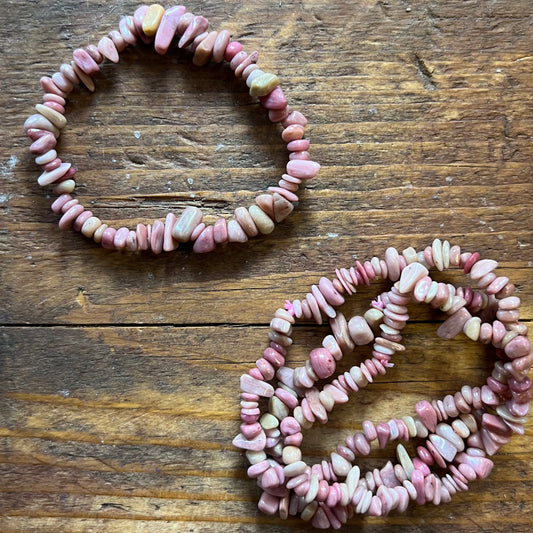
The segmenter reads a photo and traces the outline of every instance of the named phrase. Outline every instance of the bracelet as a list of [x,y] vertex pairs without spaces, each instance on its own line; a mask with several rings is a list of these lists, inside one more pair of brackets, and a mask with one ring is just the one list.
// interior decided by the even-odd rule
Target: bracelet
[[[481,259],[478,253],[462,253],[460,248],[437,239],[420,253],[409,247],[400,254],[393,248],[386,249],[384,260],[374,257],[349,269],[336,269],[336,279],[322,278],[302,300],[287,301],[284,308],[279,308],[270,324],[270,344],[254,367],[241,377],[241,432],[232,443],[245,451],[249,461],[248,476],[255,479],[262,490],[258,508],[268,514],[278,513],[282,519],[298,514],[317,528],[339,528],[355,513],[383,516],[394,510],[404,512],[412,499],[418,504],[448,502],[456,492],[467,490],[469,481],[488,477],[494,464],[489,458],[516,433],[523,434],[531,396],[531,380],[527,377],[533,358],[526,325],[519,322],[520,299],[512,294],[515,288],[506,276],[496,276],[497,261]],[[463,386],[461,390],[437,400],[417,402],[414,414],[381,422],[364,421],[361,430],[347,437],[326,460],[310,466],[301,458],[302,431],[317,422],[325,424],[334,405],[347,402],[350,394],[366,386],[393,366],[391,360],[396,351],[403,351],[401,332],[409,318],[406,305],[412,301],[425,302],[449,315],[437,330],[438,337],[450,339],[463,332],[469,339],[494,346],[499,359],[482,387]],[[322,346],[312,350],[305,365],[292,369],[284,364],[295,318],[313,319],[320,325],[323,316],[328,317],[332,333],[323,339]],[[390,290],[379,295],[364,314],[347,320],[336,308],[361,285],[379,278],[388,279],[394,284]],[[411,456],[402,443],[396,445],[396,465],[389,461],[381,468],[363,472],[354,462],[356,457],[369,455],[373,442],[383,449],[389,441],[423,439]],[[435,281],[429,275],[429,267],[441,271],[450,267],[461,267],[477,286],[477,290]],[[337,362],[357,347],[372,343],[372,357],[333,378]],[[269,407],[262,410],[260,401]]]
[[[52,203],[52,210],[61,215],[58,226],[62,230],[71,227],[108,249],[151,250],[156,254],[177,249],[180,243],[194,242],[193,251],[200,253],[212,251],[218,244],[229,242],[245,242],[259,234],[268,234],[291,213],[298,199],[297,192],[302,181],[315,177],[320,168],[319,164],[311,160],[308,152],[309,141],[303,137],[307,120],[303,114],[290,108],[276,75],[262,71],[257,64],[258,52],[246,53],[238,41],[231,41],[229,31],[208,31],[208,19],[187,12],[184,6],[176,6],[165,10],[161,5],[140,6],[132,16],[122,17],[118,31],[114,30],[100,40],[97,46],[92,45],[73,51],[73,61],[61,65],[58,72],[41,78],[40,83],[44,92],[43,103],[36,105],[37,114],[30,116],[24,124],[25,131],[32,141],[30,152],[36,156],[35,162],[44,170],[37,180],[41,186],[53,185],[53,192],[60,196]],[[120,52],[140,39],[145,43],[153,42],[157,54],[166,53],[176,35],[178,39],[177,47],[191,49],[193,65],[202,66],[211,61],[215,63],[228,62],[236,77],[245,81],[251,96],[258,98],[261,105],[267,110],[270,122],[282,124],[281,136],[289,152],[289,161],[278,185],[269,187],[267,192],[256,197],[255,204],[247,208],[238,206],[229,220],[221,216],[212,224],[206,224],[202,211],[194,206],[186,207],[179,217],[172,213],[167,214],[164,221],[156,220],[151,224],[137,224],[135,231],[123,226],[117,229],[105,223],[71,196],[75,186],[74,176],[76,171],[71,164],[60,159],[55,149],[60,132],[66,124],[65,113],[66,98],[76,85],[84,85],[90,92],[96,89],[91,76],[99,71],[99,64],[106,59],[114,63],[118,62]]]

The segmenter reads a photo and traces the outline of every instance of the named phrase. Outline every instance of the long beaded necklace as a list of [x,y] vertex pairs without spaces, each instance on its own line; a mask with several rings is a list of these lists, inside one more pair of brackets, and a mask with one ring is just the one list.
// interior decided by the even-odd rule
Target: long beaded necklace
[[[487,477],[494,465],[489,458],[516,433],[523,434],[531,396],[531,381],[527,376],[533,362],[533,355],[525,324],[519,322],[520,301],[507,277],[495,274],[497,262],[437,240],[420,252],[408,247],[400,254],[393,248],[387,248],[384,259],[375,258],[347,269],[337,269],[334,280],[323,277],[302,300],[287,301],[284,307],[277,310],[270,324],[269,345],[254,367],[241,377],[241,432],[233,441],[234,445],[245,450],[250,464],[248,474],[262,490],[258,508],[267,514],[298,515],[320,529],[341,527],[354,513],[381,516],[395,510],[404,512],[411,499],[418,504],[448,502],[456,492],[467,490],[469,482]],[[465,386],[441,399],[417,402],[414,412],[400,418],[377,422],[365,420],[361,428],[320,463],[308,466],[302,455],[303,431],[318,422],[325,425],[334,406],[347,402],[352,394],[386,373],[396,352],[404,350],[401,333],[409,318],[407,305],[414,301],[427,304],[449,315],[437,331],[439,337],[448,340],[460,334],[496,349],[499,358],[483,386]],[[290,368],[286,363],[293,325],[300,318],[322,323],[324,316],[330,321],[331,333],[324,338],[321,346],[312,350],[304,366]],[[378,296],[363,315],[347,319],[336,309],[362,285],[380,278],[393,282],[390,290]],[[389,441],[420,439],[414,457],[401,442],[396,447],[396,460],[387,462],[382,468],[363,473],[355,462],[357,457],[369,455],[373,444],[383,449]],[[433,280],[429,273],[430,268],[440,271],[459,266],[477,286],[458,287]],[[334,377],[337,362],[360,346],[372,344],[372,357]],[[440,476],[436,468],[446,472]]]

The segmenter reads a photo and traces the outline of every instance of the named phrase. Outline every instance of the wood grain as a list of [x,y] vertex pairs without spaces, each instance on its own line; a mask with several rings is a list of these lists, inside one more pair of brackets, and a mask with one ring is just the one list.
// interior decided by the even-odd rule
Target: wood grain
[[[308,184],[294,213],[268,237],[219,249],[206,257],[193,255],[190,247],[162,256],[109,253],[71,232],[59,232],[47,192],[36,184],[37,171],[21,126],[40,98],[39,77],[56,71],[76,47],[96,42],[138,6],[133,2],[4,0],[0,16],[0,102],[5,110],[1,134],[0,252],[0,532],[257,532],[308,531],[308,526],[290,518],[287,522],[257,512],[257,487],[245,477],[246,459],[230,443],[239,426],[239,378],[262,353],[272,312],[287,298],[301,298],[320,277],[360,259],[382,256],[387,246],[422,248],[437,236],[497,259],[522,298],[522,317],[531,327],[533,318],[532,247],[533,167],[533,74],[533,8],[529,0],[298,1],[194,2],[186,7],[207,16],[215,29],[228,28],[248,51],[259,50],[261,66],[279,74],[291,105],[308,115],[313,157],[324,166],[318,178]],[[118,65],[105,65],[96,77],[97,93],[76,89],[69,99],[66,128],[58,152],[78,169],[76,195],[100,217],[133,225],[192,204],[208,213],[229,215],[238,205],[247,205],[282,173],[287,157],[278,132],[225,66],[191,67],[189,54],[173,49],[163,58],[141,44],[124,52]],[[492,366],[493,354],[461,337],[444,343],[434,335],[442,316],[423,307],[413,307],[405,335],[406,352],[397,355],[395,369],[332,414],[329,425],[306,432],[305,453],[310,460],[320,460],[367,418],[379,420],[410,413],[419,399],[442,397],[467,383],[480,384]],[[354,517],[342,531],[425,532],[530,531],[533,512],[533,447],[531,424],[496,456],[492,477],[455,496],[449,505],[417,507],[379,519]],[[300,363],[329,329],[303,323],[296,326],[290,364]],[[384,283],[377,283],[343,305],[346,315],[363,311]],[[361,463],[371,469],[394,455],[392,446]],[[458,272],[441,278],[464,284]]]

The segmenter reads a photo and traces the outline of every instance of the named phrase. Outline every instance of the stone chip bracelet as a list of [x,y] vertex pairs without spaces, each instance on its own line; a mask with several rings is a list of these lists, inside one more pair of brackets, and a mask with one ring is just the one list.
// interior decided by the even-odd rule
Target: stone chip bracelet
[[[60,215],[59,228],[63,230],[71,227],[105,248],[131,251],[150,250],[155,254],[174,250],[182,243],[193,241],[193,252],[203,253],[211,251],[219,244],[230,242],[245,242],[259,234],[268,234],[291,213],[298,199],[297,192],[301,183],[316,176],[321,166],[309,158],[309,142],[304,136],[307,120],[302,113],[290,108],[277,76],[263,71],[258,67],[258,52],[246,53],[239,41],[232,41],[228,30],[210,31],[208,20],[200,15],[194,15],[181,5],[165,9],[159,4],[140,6],[132,16],[125,16],[120,21],[118,29],[101,38],[97,44],[74,50],[72,62],[63,64],[52,76],[43,76],[40,81],[44,94],[42,103],[35,106],[37,113],[29,117],[24,124],[25,131],[32,141],[30,149],[42,171],[37,181],[42,186],[52,186],[54,193],[60,196],[52,203],[52,210]],[[117,63],[121,52],[128,46],[135,44],[139,40],[146,44],[153,43],[157,54],[165,54],[175,39],[178,48],[191,50],[192,63],[197,66],[226,61],[237,77],[245,82],[252,97],[257,98],[273,123],[281,123],[283,128],[281,136],[289,152],[289,162],[278,184],[256,198],[254,206],[236,208],[231,218],[219,217],[214,224],[207,224],[200,209],[193,206],[186,207],[180,215],[168,213],[164,220],[155,220],[149,224],[138,223],[135,229],[125,227],[115,228],[100,219],[71,196],[75,188],[75,170],[69,162],[64,162],[56,152],[57,138],[67,122],[65,118],[66,97],[76,85],[85,86],[90,92],[95,90],[93,75],[99,72],[101,63],[105,60]]]
[[[512,433],[523,434],[531,397],[531,381],[527,376],[533,361],[527,326],[519,321],[520,298],[513,295],[515,288],[508,278],[495,273],[498,263],[437,239],[420,253],[409,247],[400,254],[393,248],[387,248],[384,259],[374,258],[346,269],[337,269],[334,280],[323,277],[302,300],[289,301],[277,310],[270,324],[269,345],[254,367],[241,377],[241,431],[232,443],[244,450],[249,461],[248,476],[255,479],[262,492],[258,509],[268,514],[279,514],[281,518],[297,515],[317,528],[340,528],[354,513],[383,516],[392,511],[404,512],[411,500],[419,504],[448,502],[455,493],[467,490],[470,482],[488,477],[494,464],[489,458],[510,440]],[[418,401],[412,413],[386,421],[364,421],[360,430],[350,435],[321,463],[307,465],[302,454],[303,431],[316,423],[326,424],[330,413],[335,406],[349,401],[349,396],[371,383],[391,367],[394,353],[405,350],[400,333],[409,319],[408,306],[412,301],[427,304],[449,315],[436,332],[440,338],[449,339],[463,333],[470,339],[495,348],[498,359],[491,374],[481,386],[466,386],[439,399]],[[285,365],[295,319],[303,318],[320,324],[326,317],[332,332],[324,338],[321,346],[312,350],[305,365],[294,368]],[[363,315],[347,318],[337,309],[357,288],[379,278],[392,281],[391,289],[379,295]],[[355,458],[368,455],[374,445],[384,448],[388,442],[419,440],[414,456],[401,442],[396,447],[396,459],[382,466],[363,473]],[[451,267],[460,267],[477,287],[459,287],[434,280],[428,272],[432,267],[440,272]],[[361,345],[372,345],[371,357],[334,376],[337,362]]]

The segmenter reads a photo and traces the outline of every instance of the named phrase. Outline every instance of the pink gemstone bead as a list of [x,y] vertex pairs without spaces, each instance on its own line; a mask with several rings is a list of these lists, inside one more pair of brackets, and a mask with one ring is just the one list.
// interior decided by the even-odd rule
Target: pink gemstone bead
[[[477,285],[480,289],[484,289],[490,285],[496,278],[496,274],[494,272],[490,272],[484,276],[479,280],[477,281]],[[473,266],[475,266],[478,264],[476,263],[477,264]]]
[[261,433],[262,429],[261,425],[257,422],[256,422],[252,424],[241,424],[240,428],[243,435],[246,439],[252,439],[256,437]]
[[44,76],[40,78],[40,84],[44,92],[54,94],[63,98],[64,98],[68,95],[57,86],[50,77]]
[[517,417],[524,417],[528,414],[530,407],[529,400],[525,403],[518,403],[513,400],[506,402],[506,406],[511,414]]
[[46,118],[40,114],[34,114],[27,118],[24,124],[24,131],[26,132],[31,129],[35,129],[46,130],[52,133],[55,137],[59,137],[59,130]]
[[148,233],[148,227],[143,224],[138,224],[136,228],[136,237],[138,245],[140,250],[148,250],[150,245],[150,241]]
[[230,63],[230,67],[234,70],[234,73],[237,78],[242,77],[245,69],[249,66],[257,63],[258,59],[258,55],[259,55],[257,51],[254,51],[246,57],[235,66],[235,69],[232,65],[233,61],[238,57],[236,55]]
[[311,287],[313,296],[321,311],[330,318],[335,318],[336,312],[334,308],[330,306],[317,286],[314,285]]
[[137,241],[136,232],[132,230],[130,230],[126,241],[126,249],[132,252],[134,252],[138,250],[138,245]]
[[522,357],[530,353],[531,349],[531,344],[528,338],[520,335],[516,337],[507,344],[504,349],[505,353],[510,359],[514,359]]
[[374,339],[374,335],[368,323],[363,317],[359,316],[353,316],[348,323],[348,328],[350,336],[354,343],[359,346],[365,345],[369,343]]
[[425,495],[425,491],[424,476],[422,471],[415,469],[412,474],[411,478],[411,482],[415,489],[417,494],[416,501],[418,505],[422,505],[426,502]]
[[489,259],[485,259],[477,262],[473,265],[471,269],[470,274],[471,279],[475,281],[479,280],[488,274],[492,272],[497,268],[498,264],[496,261]]
[[299,432],[292,435],[289,435],[285,437],[284,442],[285,445],[298,446],[300,446],[303,440],[303,433]]
[[193,247],[193,251],[196,253],[205,253],[215,250],[216,244],[214,238],[214,227],[211,225],[205,227],[196,240]]
[[61,163],[59,166],[52,170],[48,171],[45,170],[39,177],[37,181],[40,186],[45,186],[54,183],[60,179],[70,169],[71,165],[70,163]]
[[288,114],[288,108],[286,107],[278,110],[272,109],[268,111],[268,115],[269,119],[272,123],[276,123],[280,122],[284,120]]
[[481,457],[473,456],[468,453],[459,453],[456,458],[456,462],[460,464],[464,463],[471,467],[475,472],[478,479],[483,479],[487,477],[492,470],[493,466],[493,462],[485,457]]
[[419,417],[422,422],[431,432],[435,431],[436,426],[438,421],[436,412],[432,405],[428,402],[424,400],[417,403],[415,409]]
[[504,310],[514,310],[519,308],[521,303],[521,301],[519,297],[513,296],[509,296],[498,301],[498,305],[499,309]]
[[186,11],[185,6],[175,6],[166,10],[161,21],[156,34],[154,46],[156,52],[162,55],[166,53],[176,33],[179,21]]
[[363,431],[366,439],[370,442],[376,439],[377,437],[377,433],[376,429],[374,425],[370,420],[366,420],[365,422],[364,420],[362,427],[363,427]]
[[278,110],[285,109],[287,105],[287,100],[282,89],[278,85],[273,91],[267,95],[259,98],[261,105],[265,108],[271,110]]
[[116,48],[117,52],[121,52],[126,48],[128,43],[126,41],[120,32],[116,30],[113,30],[109,32],[108,36],[111,40]]
[[101,63],[103,61],[103,57],[96,46],[92,44],[89,44],[85,49],[86,51],[97,64]]
[[385,261],[387,265],[388,269],[388,276],[391,281],[396,281],[399,279],[401,270],[400,271],[399,255],[396,249],[390,246],[385,252]]
[[293,160],[288,162],[286,168],[288,174],[297,178],[304,179],[310,179],[315,177],[320,169],[320,165],[316,162],[303,160]]
[[232,59],[230,62],[230,68],[235,71],[236,68],[243,62],[247,59],[248,55],[244,50],[242,50],[236,54]]
[[382,422],[376,423],[377,436],[380,448],[384,448],[388,442],[390,435],[390,428],[388,424]]
[[228,238],[228,234],[227,223],[224,218],[219,218],[213,226],[214,230],[214,241],[218,244],[222,243],[227,242]]
[[311,159],[310,156],[309,152],[305,151],[300,151],[296,152],[291,152],[289,155],[289,159],[290,161],[295,160],[305,160],[309,161]]
[[418,446],[417,449],[417,454],[421,461],[428,465],[432,465],[434,462],[433,456],[431,454],[427,449],[422,446]]
[[[62,162],[60,158],[55,158],[55,159],[41,166],[42,170],[46,172],[49,172],[58,168],[59,168]],[[56,181],[56,182],[63,181],[61,176],[61,178],[57,180]]]
[[57,140],[55,136],[51,133],[45,130],[42,130],[46,132],[38,138],[31,144],[30,148],[30,152],[35,155],[40,155],[45,153],[49,151],[57,145]]
[[64,230],[70,227],[78,216],[82,214],[84,210],[83,206],[78,203],[74,205],[64,212],[64,213],[60,220],[58,225],[60,230]]
[[224,54],[224,59],[228,62],[230,62],[236,54],[242,51],[242,44],[236,41],[234,41],[229,43],[226,47]]
[[273,366],[265,359],[261,358],[256,361],[256,365],[265,380],[272,380],[275,374],[275,370]]
[[119,29],[120,33],[124,40],[127,44],[131,45],[135,44],[137,39],[136,34],[135,25],[132,17],[128,16],[129,17],[123,17],[120,21],[119,25]]
[[111,227],[107,227],[104,231],[102,235],[101,244],[103,248],[108,249],[113,249],[114,247],[114,238],[117,230]]
[[428,270],[424,266],[419,263],[412,263],[404,268],[402,272],[400,277],[398,290],[402,293],[410,293],[415,287],[418,282],[423,279],[428,275]]
[[[265,448],[266,442],[266,435],[262,429],[261,432],[255,437],[251,439],[246,439],[243,434],[237,435],[233,440],[233,445],[239,448],[247,450],[256,451],[261,451]],[[254,421],[252,424],[256,422]]]
[[35,141],[43,136],[52,134],[50,131],[39,128],[33,127],[28,127],[25,131],[27,136],[33,141]]
[[273,193],[277,193],[278,194],[290,202],[297,202],[298,200],[298,196],[292,192],[287,190],[280,187],[269,187],[268,190]]
[[43,96],[43,103],[49,103],[53,102],[58,104],[64,107],[66,104],[66,99],[62,97],[52,93],[45,93]]
[[240,379],[241,388],[244,392],[248,392],[254,394],[265,397],[270,397],[274,395],[274,389],[270,384],[255,378],[249,375],[245,374]]
[[497,277],[486,289],[486,293],[487,295],[491,295],[498,294],[509,282],[509,278],[508,278],[504,276],[500,276],[502,277]]
[[282,367],[285,363],[285,359],[281,353],[273,348],[269,347],[263,353],[263,357],[273,365],[277,368]]
[[120,227],[116,232],[114,238],[114,247],[117,249],[122,249],[126,247],[126,242],[129,235],[129,229],[125,227]]
[[301,112],[297,111],[291,111],[287,116],[282,123],[283,127],[287,127],[293,124],[298,124],[304,127],[307,125],[307,120],[305,116]]
[[500,344],[507,332],[505,327],[499,320],[495,320],[492,325],[492,342],[495,347],[500,347]]
[[176,216],[172,213],[168,213],[165,219],[164,231],[163,244],[163,250],[166,252],[172,251],[178,248],[179,244],[172,236],[172,231],[174,226],[176,222]]
[[100,39],[98,43],[98,49],[101,54],[110,61],[114,63],[118,63],[119,59],[119,54],[114,42],[109,38],[109,37],[105,36]]
[[196,15],[192,20],[187,27],[185,31],[181,37],[178,43],[178,48],[183,48],[190,44],[194,39],[196,37],[206,31],[209,25],[208,20],[202,16]]
[[270,468],[270,464],[268,460],[265,460],[250,466],[247,471],[247,474],[249,478],[253,479],[258,477],[262,474],[268,469]]
[[304,135],[304,128],[299,125],[291,125],[283,130],[281,137],[284,142],[289,143],[293,141],[302,139]]
[[331,353],[324,348],[316,348],[310,352],[309,357],[312,367],[316,374],[320,379],[324,379],[330,377],[334,373],[336,365],[335,360]]
[[345,300],[343,296],[337,291],[330,280],[326,277],[322,277],[319,282],[319,286],[320,291],[323,295],[328,303],[333,306],[338,306],[343,304]]
[[524,380],[519,381],[514,378],[510,378],[508,382],[509,386],[510,389],[514,392],[526,392],[530,390],[531,390],[532,383],[530,379],[528,378],[522,379]]
[[163,250],[164,235],[165,227],[163,223],[159,220],[155,220],[152,226],[151,236],[150,241],[150,246],[152,251],[156,254],[160,254]]
[[453,338],[463,331],[463,325],[473,316],[463,307],[462,307],[452,315],[439,327],[437,331],[437,335],[441,338],[445,339],[449,339]]
[[447,462],[451,462],[454,458],[457,453],[457,448],[451,443],[446,439],[440,436],[435,434],[430,434],[429,438],[431,442],[435,447],[439,453]]
[[479,260],[480,256],[478,252],[474,252],[476,253],[471,254],[468,258],[464,264],[464,268],[463,269],[465,274],[469,274],[474,264]]
[[424,477],[428,476],[431,472],[427,464],[417,457],[416,457],[412,459],[414,467],[419,470],[423,472]]
[[290,393],[283,388],[277,388],[275,394],[285,405],[291,409],[296,408],[299,404],[298,399]]
[[230,41],[230,33],[226,30],[221,30],[218,34],[213,47],[213,55],[212,60],[216,63],[220,63],[224,58],[224,53]]
[[414,299],[419,302],[424,302],[428,294],[430,288],[432,284],[432,279],[426,276],[417,282],[414,289]]
[[73,53],[73,57],[74,61],[79,68],[85,73],[89,75],[93,74],[99,71],[99,67],[95,60],[91,57],[87,51],[83,49],[76,49]]
[[310,144],[309,140],[305,139],[298,139],[300,140],[296,140],[290,141],[287,145],[287,150],[292,151],[300,152],[301,151],[305,151],[309,150]]
[[511,369],[508,370],[514,377],[522,379],[526,376],[530,369],[533,364],[533,351],[527,355],[519,358],[514,359],[511,364]]
[[64,115],[65,113],[65,107],[62,105],[54,101],[47,101],[42,104]]
[[80,232],[83,225],[87,219],[93,216],[93,213],[90,211],[83,211],[76,219],[73,224],[73,229],[78,232]]
[[65,193],[61,195],[52,203],[51,208],[54,213],[58,213],[62,212],[63,207],[69,202],[73,200],[70,194]]
[[254,368],[253,368],[249,370],[249,376],[259,381],[263,381],[264,380],[263,376],[259,370],[260,369]]

